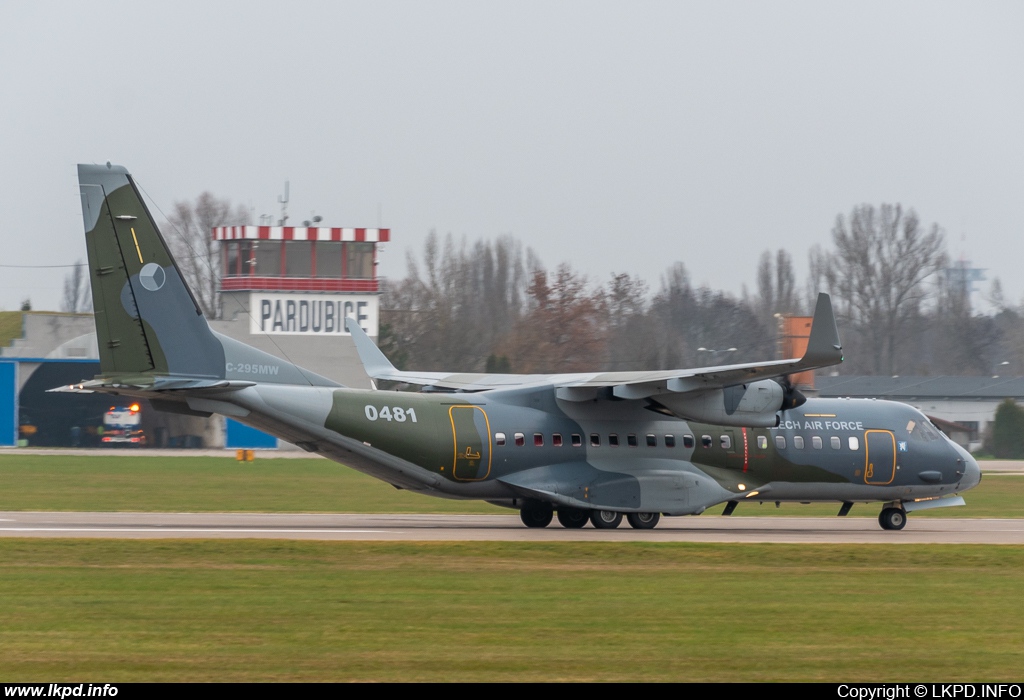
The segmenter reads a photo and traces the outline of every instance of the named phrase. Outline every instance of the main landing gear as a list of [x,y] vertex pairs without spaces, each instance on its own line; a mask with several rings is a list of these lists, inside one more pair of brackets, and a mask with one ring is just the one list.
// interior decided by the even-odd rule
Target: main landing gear
[[630,525],[635,529],[654,529],[660,520],[660,513],[628,513],[626,517]]
[[590,514],[590,520],[594,527],[600,529],[612,529],[616,528],[621,524],[623,517],[622,513],[611,511],[592,511]]
[[557,518],[560,524],[567,529],[576,529],[584,527],[589,519],[589,513],[582,509],[566,508],[560,507],[557,512]]
[[549,507],[536,507],[532,508],[525,508],[520,511],[521,521],[529,528],[543,528],[550,524],[553,518],[553,510]]
[[881,527],[886,530],[901,530],[905,527],[907,520],[907,512],[903,509],[889,506],[882,509],[878,519]]
[[[590,510],[562,507],[557,510],[557,519],[562,526],[569,529],[576,529],[584,527],[588,521],[597,529],[613,529],[619,527],[623,519],[623,513],[614,511]],[[537,505],[520,510],[521,521],[529,528],[543,528],[550,524],[555,516],[554,508],[546,505]],[[660,522],[660,513],[627,513],[626,518],[633,529],[653,529]]]

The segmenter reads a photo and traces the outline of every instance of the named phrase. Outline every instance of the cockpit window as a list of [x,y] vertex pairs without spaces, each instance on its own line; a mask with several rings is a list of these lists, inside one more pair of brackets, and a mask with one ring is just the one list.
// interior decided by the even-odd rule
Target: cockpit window
[[939,440],[943,437],[941,433],[927,418],[923,417],[920,421],[910,420],[907,425],[907,430],[913,440],[925,442]]
[[930,422],[928,421],[920,423],[919,430],[925,440],[928,441],[940,440],[942,436],[939,430]]

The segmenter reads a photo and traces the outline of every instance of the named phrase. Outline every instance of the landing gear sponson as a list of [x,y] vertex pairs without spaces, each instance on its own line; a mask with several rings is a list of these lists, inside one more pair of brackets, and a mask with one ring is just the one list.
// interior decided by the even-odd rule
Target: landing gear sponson
[[[588,521],[597,529],[613,529],[618,527],[624,518],[622,513],[613,511],[589,510],[563,507],[557,510],[557,519],[564,528],[575,529],[584,527]],[[536,505],[520,510],[521,521],[529,528],[543,528],[551,523],[555,514],[554,509],[547,505]],[[653,529],[660,522],[660,513],[628,513],[625,517],[633,529]]]

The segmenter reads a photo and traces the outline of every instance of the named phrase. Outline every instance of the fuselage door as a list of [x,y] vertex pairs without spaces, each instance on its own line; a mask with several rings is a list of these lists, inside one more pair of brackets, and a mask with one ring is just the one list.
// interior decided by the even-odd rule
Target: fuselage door
[[477,406],[450,406],[449,412],[453,433],[454,450],[453,475],[456,480],[465,481],[484,480],[489,475],[491,464],[491,450],[489,422],[484,410]]
[[864,476],[865,483],[875,485],[887,485],[893,481],[895,474],[896,452],[896,443],[894,434],[890,431],[884,430],[867,430],[865,434],[866,458]]

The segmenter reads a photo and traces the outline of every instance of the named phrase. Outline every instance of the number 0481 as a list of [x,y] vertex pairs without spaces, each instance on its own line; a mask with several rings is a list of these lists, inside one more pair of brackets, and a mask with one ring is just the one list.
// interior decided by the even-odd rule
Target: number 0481
[[415,411],[413,408],[391,407],[385,406],[379,409],[371,404],[364,407],[364,412],[368,420],[373,421],[380,419],[388,421],[403,422],[409,421],[413,423],[417,422]]

